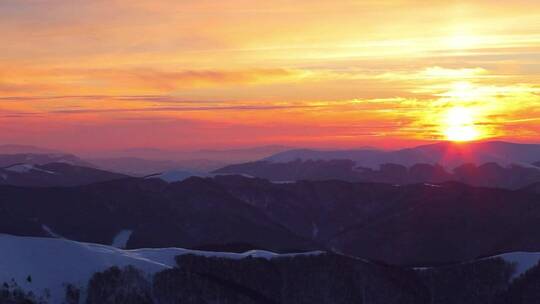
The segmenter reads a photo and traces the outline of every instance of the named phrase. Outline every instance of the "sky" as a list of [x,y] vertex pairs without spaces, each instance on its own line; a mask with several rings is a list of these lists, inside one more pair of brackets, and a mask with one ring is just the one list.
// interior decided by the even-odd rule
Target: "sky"
[[502,140],[540,143],[540,5],[537,0],[497,1],[421,1],[399,0],[377,1],[278,0],[270,1],[248,0],[211,1],[135,0],[1,0],[0,5],[0,138],[0,143],[27,144],[77,151],[147,147],[170,149],[229,148],[276,144],[301,147],[348,148],[367,146],[394,148],[441,140]]

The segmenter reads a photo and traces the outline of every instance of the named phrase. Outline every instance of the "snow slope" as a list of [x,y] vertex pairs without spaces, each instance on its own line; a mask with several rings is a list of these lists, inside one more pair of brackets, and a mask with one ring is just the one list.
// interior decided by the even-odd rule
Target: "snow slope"
[[240,174],[218,173],[208,173],[200,172],[180,171],[175,170],[171,171],[167,171],[159,174],[150,175],[145,177],[147,179],[154,179],[152,178],[160,179],[168,183],[180,182],[193,177],[198,177],[202,178],[218,176],[227,175],[240,175],[247,178],[253,178],[255,177],[247,174]]
[[[165,269],[176,267],[175,257],[179,255],[192,254],[208,257],[217,257],[235,259],[250,257],[263,258],[268,259],[301,255],[311,255],[324,254],[320,251],[296,254],[280,254],[259,250],[249,251],[245,253],[234,253],[212,252],[175,248],[124,250],[110,246],[79,242],[54,238],[23,237],[0,234],[0,283],[15,281],[24,291],[33,293],[39,297],[49,294],[48,302],[54,304],[63,302],[65,295],[65,287],[68,283],[76,286],[81,289],[83,298],[85,297],[85,288],[89,280],[95,272],[103,271],[113,266],[124,267],[130,265],[142,271],[148,276]],[[487,258],[501,258],[510,263],[516,263],[516,271],[514,278],[522,274],[540,262],[540,253],[514,252],[499,255]],[[30,282],[26,279],[30,276],[32,278]]]
[[31,164],[15,164],[17,165],[13,165],[6,168],[4,169],[7,171],[19,173],[28,173],[32,171],[37,171],[50,174],[56,174],[56,172],[49,171],[38,168],[35,165]]
[[503,259],[507,262],[516,264],[516,270],[512,277],[517,277],[538,264],[540,261],[540,253],[522,252],[511,252],[513,253],[508,253],[497,256]]
[[[46,295],[46,289],[50,295],[49,303],[62,303],[65,296],[65,284],[70,283],[80,288],[84,298],[84,289],[94,273],[107,269],[113,266],[123,267],[132,265],[150,276],[159,271],[174,267],[176,255],[193,254],[211,257],[221,257],[235,259],[249,257],[270,258],[296,255],[292,254],[281,255],[265,251],[251,251],[241,254],[231,253],[208,252],[175,248],[124,250],[110,246],[86,243],[54,238],[23,237],[0,234],[0,283],[14,281],[26,292],[32,291],[37,297]],[[302,254],[320,254],[323,252],[310,252]],[[28,275],[32,278],[31,282],[27,281]]]
[[[508,263],[514,264],[516,268],[511,278],[514,279],[518,277],[530,269],[537,265],[540,261],[540,252],[510,252],[502,254],[499,255],[486,257],[481,259],[482,260],[501,258]],[[420,271],[435,268],[437,267],[416,267],[413,269]],[[473,263],[479,260],[474,260],[465,263]]]
[[114,238],[112,243],[111,246],[118,248],[122,248],[122,249],[127,247],[127,244],[133,232],[133,230],[129,230],[125,229],[126,230],[121,230]]
[[191,177],[210,177],[211,175],[206,173],[200,172],[183,171],[177,170],[170,170],[172,171],[167,171],[162,173],[148,176],[145,178],[157,178],[169,183],[182,181]]

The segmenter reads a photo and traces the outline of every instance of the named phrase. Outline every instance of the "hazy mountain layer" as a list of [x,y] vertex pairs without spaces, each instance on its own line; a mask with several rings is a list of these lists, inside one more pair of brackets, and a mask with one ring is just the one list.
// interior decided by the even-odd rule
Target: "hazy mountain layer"
[[479,165],[487,163],[497,163],[504,166],[514,164],[529,166],[538,161],[540,154],[540,144],[522,144],[494,141],[493,142],[459,143],[445,142],[392,151],[384,151],[371,149],[326,151],[316,150],[292,150],[279,153],[262,160],[273,162],[289,162],[297,160],[328,160],[345,159],[354,161],[357,167],[377,169],[381,165],[389,163],[402,165],[409,167],[419,163],[432,164],[438,164],[450,170],[458,166],[469,163]]
[[496,163],[486,163],[478,166],[472,163],[461,165],[451,170],[438,165],[424,164],[416,164],[409,167],[396,164],[383,164],[377,169],[359,167],[351,160],[298,160],[290,162],[280,163],[263,161],[227,166],[213,172],[217,174],[243,174],[275,181],[320,180],[341,180],[355,182],[375,182],[397,184],[402,185],[420,183],[439,183],[452,181],[465,183],[474,186],[507,188],[508,189],[518,189],[540,181],[540,168],[529,166],[511,165],[504,167]]

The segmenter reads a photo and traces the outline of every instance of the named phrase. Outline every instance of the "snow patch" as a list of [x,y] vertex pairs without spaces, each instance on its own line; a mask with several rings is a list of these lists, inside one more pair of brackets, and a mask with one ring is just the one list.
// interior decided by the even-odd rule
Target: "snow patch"
[[6,171],[14,172],[19,173],[27,173],[33,170],[34,170],[34,166],[30,164],[17,164],[19,165],[15,165],[5,168]]
[[524,162],[513,162],[515,163],[511,163],[506,167],[511,168],[513,166],[521,167],[524,168],[540,170],[540,167],[537,166],[533,164],[531,164]]
[[179,182],[187,179],[191,177],[210,177],[211,175],[206,173],[198,172],[182,171],[175,170],[171,171],[168,171],[158,174],[147,176],[146,179],[157,178],[169,183],[175,182]]
[[51,174],[56,174],[56,172],[45,170],[39,168],[34,165],[30,164],[16,164],[18,165],[13,165],[6,168],[4,169],[7,171],[18,173],[28,173],[32,171],[37,171],[46,173]]
[[127,244],[133,232],[133,230],[121,230],[114,238],[112,244],[112,246],[118,248],[122,248],[122,249],[127,247]]
[[[515,264],[516,266],[515,272],[511,275],[513,280],[535,266],[540,262],[540,252],[511,252],[507,253],[488,257],[480,259],[481,260],[491,259],[498,258],[502,258],[505,262]],[[438,267],[414,267],[413,269],[418,271],[422,271],[432,269]],[[477,262],[474,260],[462,264]]]
[[[13,278],[18,285],[25,291],[34,293],[37,297],[45,296],[48,289],[50,293],[49,303],[62,303],[65,295],[64,283],[70,283],[80,288],[83,294],[88,281],[95,272],[102,271],[114,266],[124,267],[131,265],[150,275],[151,274],[173,266],[152,261],[135,253],[121,251],[115,248],[100,245],[80,243],[63,239],[24,237],[18,237],[6,235],[0,235],[0,259],[0,282],[9,282]],[[26,281],[27,276],[32,276],[31,282]]]
[[271,181],[271,183],[278,184],[293,184],[297,182],[295,181]]
[[51,228],[46,225],[42,225],[41,228],[50,236],[56,238],[64,238],[64,237],[54,232]]
[[60,160],[55,160],[56,163],[61,163],[70,165],[74,166],[78,165],[73,161],[65,159],[58,159]]
[[508,253],[496,256],[497,257],[501,258],[507,262],[516,264],[516,270],[513,276],[514,278],[519,276],[538,264],[540,261],[540,253],[522,252],[511,252],[513,253]]
[[[113,266],[124,267],[130,265],[142,271],[145,275],[150,276],[160,271],[176,267],[175,257],[179,255],[191,254],[208,257],[217,257],[235,259],[242,259],[248,257],[252,257],[269,259],[283,257],[292,257],[300,255],[317,255],[325,253],[318,251],[294,254],[277,254],[269,251],[255,250],[242,253],[209,252],[176,248],[165,248],[125,250],[105,245],[78,242],[65,239],[53,238],[24,237],[0,234],[0,283],[9,282],[13,279],[24,291],[33,293],[38,297],[50,294],[49,304],[63,303],[65,295],[65,284],[69,283],[79,288],[83,299],[87,296],[85,289],[89,280],[94,273],[103,271]],[[28,276],[32,277],[31,283],[26,280]]]
[[318,237],[319,231],[318,225],[314,222],[312,222],[312,239],[316,239]]
[[256,178],[255,176],[243,173],[216,173],[218,174],[214,174],[214,176],[240,176],[251,179],[255,179]]

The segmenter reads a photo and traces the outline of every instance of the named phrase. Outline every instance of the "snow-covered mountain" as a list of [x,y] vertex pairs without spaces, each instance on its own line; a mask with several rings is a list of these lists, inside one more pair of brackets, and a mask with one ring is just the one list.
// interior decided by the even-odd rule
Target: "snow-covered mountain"
[[490,142],[456,143],[445,142],[392,151],[384,151],[372,149],[324,151],[320,150],[305,150],[307,149],[285,151],[263,159],[270,162],[283,163],[299,160],[328,160],[345,159],[354,161],[360,167],[378,169],[380,165],[389,163],[403,165],[409,167],[415,164],[423,163],[428,164],[438,164],[450,169],[468,163],[480,165],[487,163],[497,163],[504,166],[515,164],[526,166],[530,166],[540,158],[540,144],[523,144],[495,141]]
[[[22,237],[0,234],[0,283],[16,283],[24,292],[31,292],[37,297],[41,297],[49,303],[55,304],[63,302],[67,284],[72,284],[84,292],[88,281],[94,273],[105,270],[113,266],[123,267],[130,265],[142,271],[149,276],[163,270],[176,267],[175,256],[190,254],[201,256],[240,259],[248,257],[267,258],[294,256],[300,254],[285,254],[281,255],[266,251],[256,250],[243,253],[227,253],[190,250],[179,248],[169,248],[124,250],[109,246],[52,238]],[[308,252],[300,255],[319,254],[323,252]]]

